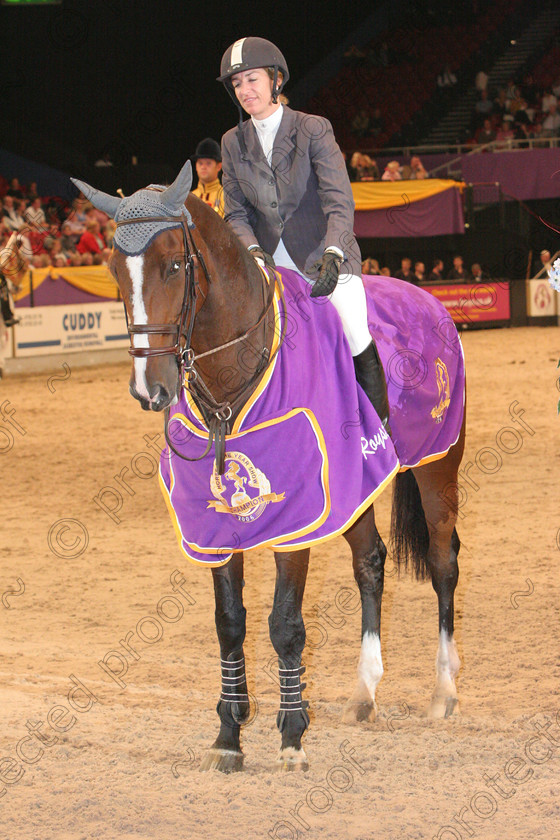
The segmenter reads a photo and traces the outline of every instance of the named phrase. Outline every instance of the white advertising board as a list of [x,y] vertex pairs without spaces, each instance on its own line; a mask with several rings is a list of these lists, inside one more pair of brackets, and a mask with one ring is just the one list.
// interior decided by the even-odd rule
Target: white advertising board
[[73,353],[93,350],[129,347],[129,339],[122,303],[108,302],[101,302],[96,304],[76,304],[25,308],[19,306],[16,312],[21,321],[15,328],[15,356],[21,357],[59,353]]
[[557,306],[560,296],[550,285],[548,278],[543,279],[531,279],[527,281],[527,315],[532,318],[537,317],[553,316],[557,314]]

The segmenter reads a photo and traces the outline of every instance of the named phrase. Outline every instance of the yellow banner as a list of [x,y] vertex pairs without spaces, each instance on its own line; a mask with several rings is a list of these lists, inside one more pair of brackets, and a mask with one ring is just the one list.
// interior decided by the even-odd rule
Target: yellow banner
[[[50,267],[39,269],[33,269],[32,273],[33,289],[35,290],[50,277],[54,279],[59,277],[75,287],[92,295],[118,300],[118,286],[106,266],[100,266],[68,267]],[[24,276],[20,286],[13,296],[16,301],[21,299],[30,294],[30,273],[28,270]]]
[[465,187],[465,183],[445,179],[428,179],[424,180],[359,182],[351,184],[355,202],[355,211],[370,211],[406,205],[432,196],[451,188],[456,188],[461,190]]

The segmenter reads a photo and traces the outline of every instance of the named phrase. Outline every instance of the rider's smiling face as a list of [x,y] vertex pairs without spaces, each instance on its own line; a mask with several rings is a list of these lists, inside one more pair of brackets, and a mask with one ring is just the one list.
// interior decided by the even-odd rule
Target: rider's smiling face
[[272,87],[272,81],[264,68],[258,68],[237,73],[231,77],[231,82],[238,100],[246,112],[257,119],[264,119],[269,116],[278,108],[278,104],[274,104],[271,97]]

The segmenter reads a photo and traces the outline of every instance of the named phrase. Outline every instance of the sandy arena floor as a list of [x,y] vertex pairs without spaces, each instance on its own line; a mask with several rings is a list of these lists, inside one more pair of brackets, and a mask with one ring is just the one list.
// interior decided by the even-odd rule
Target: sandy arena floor
[[[469,391],[466,477],[458,529],[462,541],[455,630],[463,665],[459,678],[460,714],[434,723],[425,714],[433,685],[437,635],[436,599],[430,584],[396,577],[389,561],[381,627],[385,674],[378,691],[379,715],[374,723],[344,726],[339,717],[353,686],[359,650],[360,613],[344,614],[334,600],[342,587],[354,587],[349,549],[342,537],[313,552],[304,606],[310,634],[305,654],[312,721],[305,743],[312,769],[303,774],[276,775],[269,770],[280,741],[274,724],[279,693],[268,668],[275,662],[266,624],[273,594],[274,564],[271,552],[254,553],[246,559],[247,663],[256,712],[244,733],[245,773],[228,776],[198,773],[200,758],[217,733],[216,704],[220,685],[211,573],[188,563],[180,554],[157,482],[145,434],[163,441],[161,416],[145,414],[128,394],[128,363],[79,369],[68,357],[69,370],[13,375],[0,382],[0,442],[3,492],[0,579],[2,636],[0,706],[0,836],[9,840],[135,840],[262,838],[320,838],[324,840],[416,840],[464,838],[527,840],[560,836],[560,699],[558,678],[560,517],[558,508],[560,420],[557,416],[556,362],[560,356],[560,328],[530,328],[465,333]],[[173,614],[171,577],[177,569],[184,575],[183,616]],[[376,506],[381,535],[388,535],[390,492]],[[126,639],[136,654],[120,660],[110,654]],[[330,622],[315,615],[316,604],[329,605]],[[96,503],[96,496],[115,511],[111,516]]]

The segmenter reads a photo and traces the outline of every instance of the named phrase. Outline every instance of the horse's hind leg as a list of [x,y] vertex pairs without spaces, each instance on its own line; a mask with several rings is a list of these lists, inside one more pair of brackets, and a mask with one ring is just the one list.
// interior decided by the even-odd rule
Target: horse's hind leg
[[201,770],[217,769],[227,773],[243,769],[243,755],[240,743],[240,727],[248,718],[249,708],[243,649],[246,627],[246,611],[243,605],[242,595],[243,577],[243,553],[235,553],[226,565],[212,569],[216,604],[215,618],[221,657],[222,690],[217,709],[220,720],[220,731],[215,742],[205,755],[201,763]]
[[302,692],[305,687],[301,680],[304,669],[301,665],[301,658],[305,642],[305,629],[301,609],[307,574],[309,557],[309,548],[292,552],[275,552],[277,571],[276,584],[272,611],[269,617],[270,638],[278,657],[281,698],[277,724],[282,736],[281,749],[274,766],[275,770],[308,770],[307,758],[301,744],[301,739],[309,724],[306,702],[302,700]]
[[381,604],[384,580],[384,566],[387,550],[375,526],[373,505],[344,535],[352,550],[354,575],[359,588],[362,605],[362,638],[358,672],[358,681],[351,697],[346,704],[343,714],[343,721],[347,723],[374,719],[377,709],[375,700],[376,688],[383,674],[380,635]]
[[436,683],[428,713],[430,718],[442,718],[452,715],[458,702],[455,678],[461,665],[454,638],[454,594],[458,579],[458,557],[460,542],[455,526],[457,518],[458,498],[457,473],[463,450],[462,437],[444,458],[413,470],[420,492],[429,535],[429,547],[426,561],[438,600],[439,622],[439,642],[436,663]]

